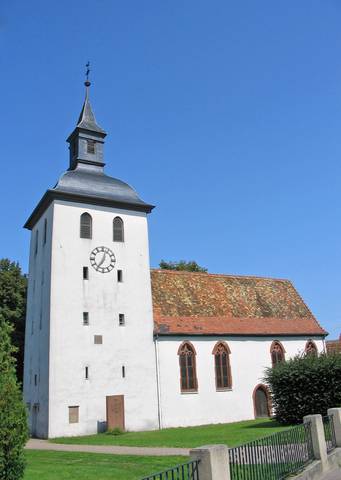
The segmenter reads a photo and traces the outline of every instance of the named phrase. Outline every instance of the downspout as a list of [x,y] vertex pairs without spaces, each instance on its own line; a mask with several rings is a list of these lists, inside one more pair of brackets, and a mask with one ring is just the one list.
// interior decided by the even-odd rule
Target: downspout
[[158,418],[158,427],[160,431],[162,427],[161,401],[160,380],[160,372],[159,361],[158,340],[158,334],[154,335],[154,348],[155,352],[156,374],[157,396]]

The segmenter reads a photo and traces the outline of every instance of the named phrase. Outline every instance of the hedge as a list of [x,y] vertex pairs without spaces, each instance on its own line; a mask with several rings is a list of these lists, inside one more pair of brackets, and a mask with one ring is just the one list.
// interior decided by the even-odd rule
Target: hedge
[[12,328],[4,319],[0,313],[0,480],[19,480],[23,478],[25,466],[24,447],[28,437],[26,411],[23,401],[21,391],[16,379],[15,368],[15,361],[13,355],[15,350],[12,346],[10,340],[10,336]]
[[292,424],[301,423],[303,416],[311,414],[319,414],[326,415],[328,408],[341,406],[341,354],[329,355],[322,354],[319,357],[310,355],[296,357],[287,361],[279,363],[275,367],[267,369],[264,380],[268,386],[272,395],[272,400],[276,419],[283,424]]

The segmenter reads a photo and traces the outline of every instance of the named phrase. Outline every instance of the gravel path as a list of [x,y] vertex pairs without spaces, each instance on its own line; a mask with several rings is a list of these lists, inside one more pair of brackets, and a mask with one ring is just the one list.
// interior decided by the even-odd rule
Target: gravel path
[[51,443],[46,440],[34,439],[30,439],[26,445],[26,449],[62,451],[75,452],[100,453],[109,454],[129,455],[152,456],[176,456],[180,455],[189,456],[189,449],[182,448],[148,447],[111,446],[84,445],[62,444]]
[[331,472],[330,472],[323,477],[323,480],[341,480],[341,469],[338,469]]

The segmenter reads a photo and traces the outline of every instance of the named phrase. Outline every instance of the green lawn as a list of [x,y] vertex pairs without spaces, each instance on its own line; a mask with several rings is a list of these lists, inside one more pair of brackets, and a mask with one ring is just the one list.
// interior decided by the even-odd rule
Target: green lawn
[[26,450],[27,465],[24,480],[94,480],[138,480],[144,476],[172,467],[179,463],[183,463],[187,461],[188,457],[157,457],[127,456],[104,454],[46,451]]
[[56,443],[73,444],[114,445],[158,447],[185,447],[190,448],[210,444],[226,444],[230,446],[238,445],[276,432],[289,427],[282,427],[275,420],[261,419],[233,423],[181,428],[172,428],[154,431],[136,432],[129,432],[115,436],[103,433],[95,435],[78,437],[62,437],[51,440]]

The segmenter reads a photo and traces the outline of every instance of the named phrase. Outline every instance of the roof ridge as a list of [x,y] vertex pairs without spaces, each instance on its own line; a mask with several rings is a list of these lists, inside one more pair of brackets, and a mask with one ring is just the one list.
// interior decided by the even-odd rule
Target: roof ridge
[[230,274],[219,273],[199,272],[193,272],[181,270],[172,270],[156,268],[151,268],[151,272],[167,273],[185,275],[185,274],[196,275],[201,275],[213,277],[221,277],[238,278],[265,279],[284,282],[288,282],[293,285],[290,279],[283,278],[279,278],[267,276],[252,275]]

